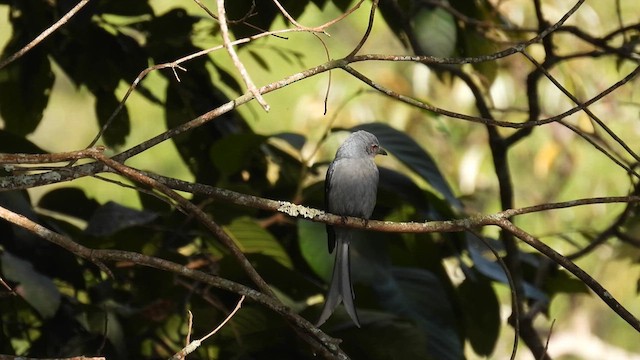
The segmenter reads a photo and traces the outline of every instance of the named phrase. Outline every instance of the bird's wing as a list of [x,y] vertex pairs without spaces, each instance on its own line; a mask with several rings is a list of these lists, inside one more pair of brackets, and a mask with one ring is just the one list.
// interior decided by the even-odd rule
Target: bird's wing
[[[330,163],[330,164],[326,174],[325,183],[325,211],[329,211],[330,207],[330,202],[329,198],[330,198],[329,194],[331,189],[331,181],[335,168],[335,161]],[[336,243],[336,237],[334,228],[330,225],[326,225],[326,229],[328,237],[328,248],[330,253],[332,253],[335,247]]]

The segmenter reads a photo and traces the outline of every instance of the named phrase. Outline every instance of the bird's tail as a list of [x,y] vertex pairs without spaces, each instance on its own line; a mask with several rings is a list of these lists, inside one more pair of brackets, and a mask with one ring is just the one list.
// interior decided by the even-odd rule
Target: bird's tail
[[336,254],[330,286],[322,312],[316,326],[322,325],[330,316],[339,304],[342,299],[345,309],[355,324],[360,327],[359,321],[354,304],[354,295],[352,287],[350,265],[350,260],[349,251],[350,241],[337,234]]

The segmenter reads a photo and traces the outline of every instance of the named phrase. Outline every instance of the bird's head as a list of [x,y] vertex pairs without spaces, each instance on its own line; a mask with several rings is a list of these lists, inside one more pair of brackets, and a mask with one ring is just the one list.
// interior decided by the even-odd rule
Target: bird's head
[[336,155],[336,158],[356,157],[369,157],[373,158],[377,155],[387,155],[387,153],[380,145],[376,136],[364,130],[360,130],[353,133],[347,138],[339,148]]

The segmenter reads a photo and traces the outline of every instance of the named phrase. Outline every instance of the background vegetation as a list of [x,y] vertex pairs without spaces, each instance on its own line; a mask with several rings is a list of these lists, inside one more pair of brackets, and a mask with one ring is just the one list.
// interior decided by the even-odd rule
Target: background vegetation
[[[342,358],[365,359],[558,358],[565,359],[640,358],[638,289],[638,140],[639,4],[632,0],[559,2],[536,0],[387,0],[235,1],[0,0],[0,171],[0,327],[0,354],[38,358],[66,358],[83,355],[120,359],[170,358],[190,340],[203,337],[231,314],[229,322],[188,356],[195,359],[261,359]],[[363,228],[361,221],[318,213],[291,203],[322,210],[324,170],[349,129],[365,129],[376,134],[391,156],[378,160],[381,173],[377,207],[368,231],[362,232],[352,259],[357,307],[364,327],[357,329],[340,310],[320,330],[315,328],[331,268],[323,222]]]

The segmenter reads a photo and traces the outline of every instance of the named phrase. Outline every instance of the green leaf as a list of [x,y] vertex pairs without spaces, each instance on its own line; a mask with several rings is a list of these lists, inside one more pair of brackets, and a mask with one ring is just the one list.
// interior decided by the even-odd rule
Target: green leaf
[[412,25],[416,40],[420,48],[419,51],[422,55],[427,55],[441,57],[449,57],[453,55],[456,48],[457,32],[457,28],[454,17],[449,11],[439,7],[434,7],[420,6],[412,19]]
[[[124,106],[110,123],[103,135],[103,138],[107,146],[112,147],[118,147],[124,145],[125,141],[131,130],[129,114],[126,106]],[[119,105],[119,101],[113,93],[109,92],[96,92],[96,98],[95,109],[99,124],[101,128],[104,127],[107,122]]]
[[37,310],[39,314],[45,318],[50,318],[54,316],[60,306],[61,300],[61,295],[52,280],[36,271],[31,263],[23,260],[5,251],[0,257],[3,276],[8,280],[19,283],[15,290],[26,301]]
[[328,282],[331,276],[333,264],[332,263],[332,256],[328,251],[327,239],[325,225],[321,223],[317,223],[300,219],[297,222],[299,245],[302,256],[313,271],[321,278]]
[[475,281],[466,278],[457,289],[461,309],[464,315],[466,334],[468,339],[474,350],[478,355],[485,356],[489,356],[492,354],[498,339],[500,328],[500,305],[494,290],[490,282],[480,278]]
[[[498,50],[495,44],[484,36],[482,36],[472,29],[465,29],[464,32],[463,55],[469,57],[475,57],[490,54]],[[488,87],[496,78],[498,71],[498,63],[495,61],[485,61],[481,62],[473,63],[472,66],[478,73],[482,74],[485,80],[483,83]]]
[[214,165],[222,174],[228,176],[242,170],[246,165],[251,157],[258,151],[260,147],[268,137],[251,133],[242,133],[240,134],[232,134],[218,141],[211,146],[210,153],[211,158]]
[[[0,70],[0,117],[4,120],[5,130],[20,135],[25,135],[34,131],[42,119],[44,110],[48,103],[50,93],[54,80],[54,75],[51,69],[48,56],[37,47],[17,61],[10,64]],[[14,47],[9,44],[0,58],[5,58],[11,53]]]
[[146,0],[140,0],[132,2],[129,0],[109,0],[107,1],[100,1],[98,8],[97,13],[105,13],[126,16],[132,16],[153,15],[153,10]]
[[395,129],[384,123],[370,123],[357,126],[351,129],[352,131],[361,130],[365,130],[370,132],[377,136],[380,142],[381,146],[424,179],[436,190],[441,193],[450,204],[457,208],[462,208],[461,202],[457,199],[437,165],[435,161],[428,152],[423,149],[416,141],[405,133]]
[[282,246],[271,233],[259,226],[252,218],[246,217],[241,217],[236,219],[230,224],[224,227],[231,237],[244,253],[255,253],[267,255],[273,258],[285,267],[292,268],[293,266],[290,258]]

